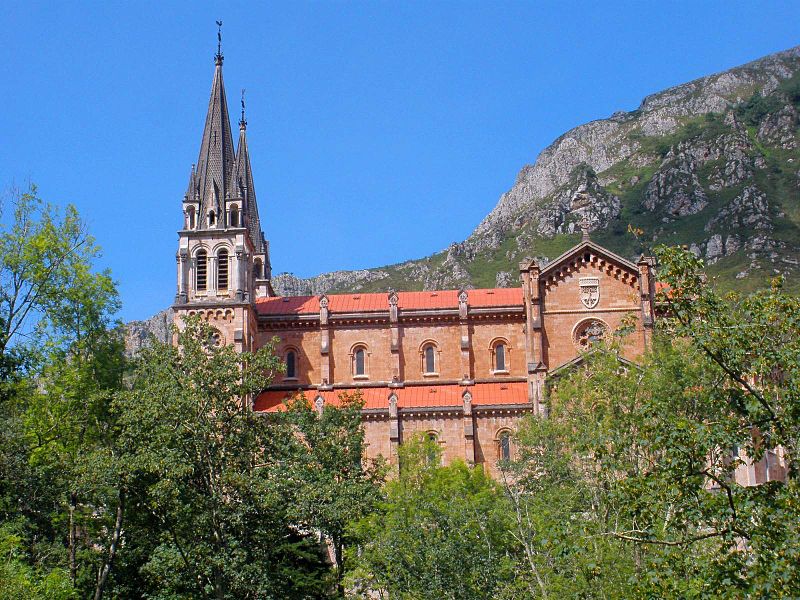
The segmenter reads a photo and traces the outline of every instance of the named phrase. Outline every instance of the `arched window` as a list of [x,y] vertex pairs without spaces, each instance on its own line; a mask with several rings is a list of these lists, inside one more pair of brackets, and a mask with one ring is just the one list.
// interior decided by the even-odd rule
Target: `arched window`
[[499,372],[507,372],[507,363],[506,358],[507,350],[505,342],[497,342],[494,347],[494,371]]
[[213,226],[215,223],[215,215],[214,211],[210,211],[208,215],[208,222],[210,226]]
[[196,254],[196,291],[205,291],[207,288],[207,255],[206,251],[201,249]]
[[433,340],[430,340],[423,342],[420,348],[420,367],[423,377],[438,376],[439,360],[439,351],[437,343]]
[[285,362],[286,368],[286,378],[293,379],[297,377],[297,358],[295,350],[289,350],[286,354],[286,358]]
[[187,211],[188,219],[188,229],[194,229],[195,227],[195,208],[191,206],[190,206]]
[[508,430],[504,430],[499,433],[498,438],[498,454],[500,460],[509,461],[511,458],[511,435]]
[[239,227],[239,211],[237,205],[232,205],[230,211],[230,227]]
[[262,263],[260,259],[256,259],[254,262],[254,275],[256,279],[258,279],[262,278]]
[[217,289],[222,290],[227,290],[229,286],[229,269],[228,250],[222,247],[217,254]]
[[424,374],[432,374],[436,373],[436,352],[435,348],[432,343],[424,347]]
[[438,435],[436,432],[431,431],[426,433],[427,449],[427,460],[429,464],[439,464],[440,460],[440,453]]
[[367,377],[367,354],[365,346],[359,346],[354,349],[352,356],[353,365],[352,366],[352,371],[355,377]]
[[597,319],[588,319],[579,323],[574,330],[574,344],[581,350],[587,351],[591,349],[595,346],[602,343],[608,335],[608,326],[603,322]]

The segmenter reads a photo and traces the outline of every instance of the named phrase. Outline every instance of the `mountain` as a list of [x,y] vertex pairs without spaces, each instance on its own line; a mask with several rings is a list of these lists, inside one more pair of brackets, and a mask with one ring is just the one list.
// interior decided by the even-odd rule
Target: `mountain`
[[328,273],[304,280],[285,273],[273,278],[273,286],[281,295],[300,295],[330,292],[404,290],[516,286],[518,262],[532,257],[553,258],[580,240],[580,223],[587,223],[595,241],[631,259],[660,243],[686,245],[706,260],[708,271],[721,288],[752,290],[779,273],[784,274],[789,288],[800,292],[800,136],[797,131],[800,111],[800,46],[645,97],[638,109],[581,125],[562,135],[520,171],[513,186],[466,240],[432,256],[379,268]]

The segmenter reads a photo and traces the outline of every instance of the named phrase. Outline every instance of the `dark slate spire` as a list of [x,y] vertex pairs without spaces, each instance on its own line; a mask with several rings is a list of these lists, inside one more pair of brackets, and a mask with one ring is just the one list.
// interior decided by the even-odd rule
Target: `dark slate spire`
[[266,244],[261,229],[260,221],[246,137],[246,127],[247,123],[244,112],[244,89],[242,95],[242,115],[239,123],[240,133],[236,157],[235,170],[235,179],[237,188],[233,195],[243,199],[242,215],[246,215],[247,229],[256,253],[264,253]]
[[219,46],[215,59],[215,69],[208,109],[197,165],[193,177],[193,190],[189,190],[187,196],[190,201],[200,199],[199,228],[208,227],[208,213],[214,211],[216,220],[224,219],[224,201],[230,191],[234,170],[235,154],[222,72],[223,57]]

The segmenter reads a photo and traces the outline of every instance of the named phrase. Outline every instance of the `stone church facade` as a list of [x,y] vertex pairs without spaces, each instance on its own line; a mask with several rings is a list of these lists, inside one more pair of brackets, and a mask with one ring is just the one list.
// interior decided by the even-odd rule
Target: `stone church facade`
[[217,329],[220,343],[233,345],[238,351],[252,351],[277,338],[276,350],[286,364],[286,371],[252,402],[257,411],[279,411],[284,400],[300,391],[320,410],[339,401],[340,393],[361,393],[368,455],[396,461],[397,447],[416,433],[440,443],[445,463],[460,458],[471,464],[482,464],[495,475],[498,459],[514,455],[512,435],[522,415],[546,412],[545,393],[548,379],[579,360],[583,351],[627,321],[634,325],[622,353],[626,359],[635,360],[648,346],[654,321],[655,282],[652,258],[641,257],[635,264],[592,242],[585,230],[582,242],[546,265],[534,260],[520,264],[520,286],[511,288],[335,294],[295,297],[278,297],[272,289],[269,245],[262,232],[246,136],[247,125],[243,108],[235,148],[222,73],[223,55],[218,51],[198,162],[193,165],[183,203],[183,228],[178,232],[177,287],[173,309],[177,323],[186,315],[198,314]]

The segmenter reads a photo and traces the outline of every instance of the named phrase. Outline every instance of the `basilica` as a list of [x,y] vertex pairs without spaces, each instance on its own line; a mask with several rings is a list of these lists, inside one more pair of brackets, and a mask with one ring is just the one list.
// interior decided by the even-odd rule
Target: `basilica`
[[[218,50],[198,161],[192,168],[182,204],[183,224],[178,234],[177,287],[173,309],[177,325],[187,315],[199,315],[217,329],[218,343],[232,345],[239,351],[253,351],[277,338],[276,350],[285,363],[285,372],[252,401],[254,411],[279,411],[286,399],[300,392],[320,411],[339,402],[341,394],[361,393],[368,455],[396,463],[397,447],[412,436],[423,435],[440,445],[445,463],[458,458],[497,474],[497,461],[514,455],[513,433],[522,416],[533,413],[546,414],[547,389],[562,371],[580,362],[584,352],[623,323],[633,323],[633,333],[626,338],[622,360],[635,361],[650,343],[655,316],[656,283],[653,258],[642,256],[634,263],[594,243],[584,228],[583,241],[545,265],[534,259],[519,265],[519,286],[511,288],[414,291],[387,290],[383,293],[352,293],[281,297],[272,288],[269,246],[262,229],[247,142],[247,123],[242,110],[236,147],[234,143],[223,78],[223,55]],[[736,479],[750,485],[771,478],[769,463],[747,463]]]

